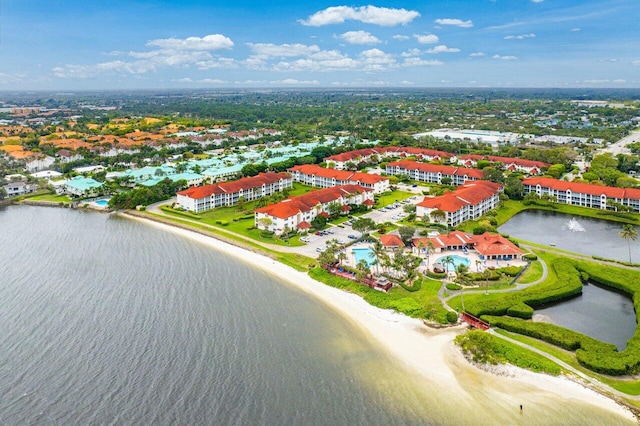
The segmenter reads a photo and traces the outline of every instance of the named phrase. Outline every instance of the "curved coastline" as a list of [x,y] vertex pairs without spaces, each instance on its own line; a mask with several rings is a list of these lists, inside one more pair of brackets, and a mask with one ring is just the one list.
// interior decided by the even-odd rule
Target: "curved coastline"
[[[119,215],[148,224],[193,240],[240,260],[266,273],[273,275],[319,300],[363,331],[371,339],[410,372],[417,372],[424,380],[437,383],[456,396],[492,402],[496,408],[516,407],[524,400],[529,410],[538,402],[542,403],[547,398],[556,398],[571,403],[581,403],[609,411],[632,423],[639,421],[631,410],[612,399],[565,377],[553,377],[535,373],[509,366],[496,368],[491,372],[476,367],[469,363],[453,343],[454,337],[463,331],[463,326],[437,330],[426,327],[422,322],[390,310],[384,310],[370,305],[359,296],[328,286],[313,279],[307,274],[276,261],[265,253],[224,237],[168,222],[135,212],[120,212]],[[471,380],[475,386],[467,386]]]

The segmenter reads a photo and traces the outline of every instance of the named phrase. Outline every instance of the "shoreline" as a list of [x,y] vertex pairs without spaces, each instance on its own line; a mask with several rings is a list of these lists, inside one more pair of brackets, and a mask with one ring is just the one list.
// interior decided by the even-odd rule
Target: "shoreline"
[[[416,372],[425,380],[437,383],[452,393],[478,399],[478,391],[484,399],[484,393],[491,394],[492,401],[502,399],[500,406],[516,406],[523,401],[527,401],[526,406],[531,408],[533,394],[541,393],[554,395],[569,402],[580,402],[609,411],[635,423],[639,421],[630,408],[610,397],[566,377],[555,377],[531,372],[511,366],[502,366],[488,370],[471,364],[455,346],[452,340],[467,327],[459,326],[442,329],[433,329],[424,325],[421,320],[408,317],[394,311],[380,309],[369,304],[359,296],[326,285],[311,278],[308,274],[278,262],[261,251],[247,247],[238,242],[220,236],[171,223],[142,214],[122,211],[121,215],[179,235],[210,247],[254,267],[287,283],[319,300],[361,330],[374,342],[409,372]],[[473,376],[474,381],[478,382],[478,389],[472,389],[461,383],[460,376]]]

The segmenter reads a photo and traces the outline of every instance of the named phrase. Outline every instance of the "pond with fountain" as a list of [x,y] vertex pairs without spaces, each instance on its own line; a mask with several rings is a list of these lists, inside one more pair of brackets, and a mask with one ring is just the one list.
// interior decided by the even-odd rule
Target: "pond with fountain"
[[[519,213],[499,228],[500,232],[517,238],[536,243],[553,246],[566,250],[590,256],[594,255],[609,259],[624,261],[629,261],[629,248],[631,252],[633,262],[640,262],[640,240],[630,241],[630,248],[618,233],[622,228],[622,224],[614,222],[583,217],[574,217],[570,215],[554,212],[535,210],[528,210]],[[640,227],[636,227],[636,231],[640,232]]]

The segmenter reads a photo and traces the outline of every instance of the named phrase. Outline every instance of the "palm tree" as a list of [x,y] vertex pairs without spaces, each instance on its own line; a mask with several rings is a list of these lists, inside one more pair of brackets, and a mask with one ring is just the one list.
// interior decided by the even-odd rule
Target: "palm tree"
[[363,279],[370,271],[369,267],[367,263],[364,259],[362,259],[356,263],[356,277],[357,281],[362,282]]
[[447,255],[442,261],[443,265],[444,265],[447,272],[451,271],[450,270],[447,266],[448,265],[455,266],[455,262],[452,256],[451,255]]
[[347,256],[344,250],[341,250],[337,255],[337,260],[339,261],[340,265],[341,267],[342,265],[342,261],[346,260],[347,258]]
[[435,246],[433,242],[432,241],[428,241],[427,244],[427,267],[429,267],[429,262],[431,255],[433,255],[435,252]]
[[380,240],[375,240],[375,241],[372,247],[372,252],[375,257],[376,257],[377,261],[378,264],[381,265],[381,260],[383,260],[386,253],[384,245],[382,244]]
[[631,253],[630,242],[637,240],[638,236],[638,232],[635,227],[629,224],[625,224],[622,229],[619,233],[620,237],[627,240],[629,253],[629,263],[632,263],[631,257]]

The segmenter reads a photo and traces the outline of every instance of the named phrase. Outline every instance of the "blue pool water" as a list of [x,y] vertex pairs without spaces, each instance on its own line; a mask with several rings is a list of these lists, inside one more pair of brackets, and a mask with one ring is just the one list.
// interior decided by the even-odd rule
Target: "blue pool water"
[[356,265],[360,260],[365,260],[370,268],[373,265],[376,259],[371,248],[367,247],[362,247],[358,248],[353,248],[352,250],[354,257]]
[[462,264],[468,267],[470,263],[469,259],[465,257],[457,255],[449,255],[453,260],[453,265],[444,263],[445,258],[449,256],[445,256],[441,257],[436,260],[436,263],[439,263],[446,267],[448,271],[455,271],[458,266],[458,265]]
[[107,199],[103,199],[95,201],[95,204],[102,207],[107,207],[108,205],[109,200]]

